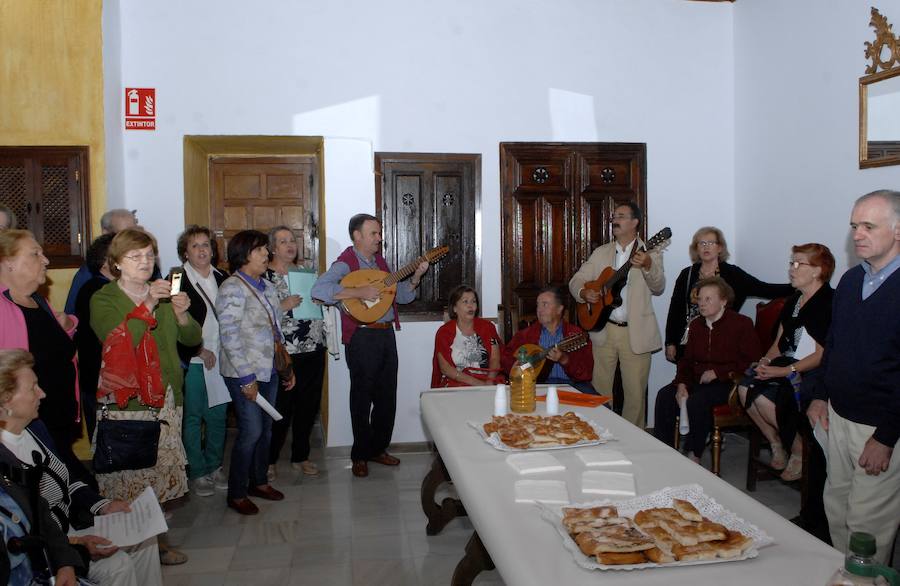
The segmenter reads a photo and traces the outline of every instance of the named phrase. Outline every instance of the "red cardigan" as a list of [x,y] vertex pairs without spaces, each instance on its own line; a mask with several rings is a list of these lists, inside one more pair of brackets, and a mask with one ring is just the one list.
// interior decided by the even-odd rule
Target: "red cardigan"
[[[592,380],[593,364],[593,357],[590,339],[588,339],[587,344],[583,347],[568,354],[569,360],[567,364],[562,366],[571,381],[576,382],[588,381]],[[536,320],[531,326],[517,332],[512,339],[505,347],[501,359],[502,368],[508,373],[516,361],[516,351],[524,344],[532,344],[539,345],[542,325]],[[563,338],[582,332],[581,328],[563,320]],[[544,369],[549,372],[549,368]]]
[[761,356],[758,338],[751,319],[730,309],[726,309],[721,318],[712,324],[711,330],[707,325],[706,320],[701,315],[690,322],[688,338],[683,357],[678,361],[676,376],[672,384],[685,384],[689,387],[698,383],[702,374],[707,370],[713,370],[717,376],[717,380],[724,382],[731,380],[731,374],[742,375],[752,362]]
[[[447,379],[441,373],[437,358],[439,354],[450,364],[454,364],[451,347],[456,335],[457,320],[450,320],[442,325],[436,332],[433,359],[433,370],[431,384],[432,388],[447,386]],[[490,341],[495,340],[499,348],[501,342],[493,322],[475,316],[473,325],[475,333],[480,337],[485,347],[489,363],[491,358],[494,345]]]

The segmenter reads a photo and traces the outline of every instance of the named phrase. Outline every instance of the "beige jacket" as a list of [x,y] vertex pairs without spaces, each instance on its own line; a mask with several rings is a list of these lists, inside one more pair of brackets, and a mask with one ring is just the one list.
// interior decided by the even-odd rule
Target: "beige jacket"
[[[632,351],[637,354],[653,352],[662,348],[662,341],[658,324],[651,300],[651,295],[661,295],[666,287],[661,248],[657,248],[649,253],[653,263],[648,271],[633,268],[628,272],[627,289],[627,317],[630,343]],[[615,240],[597,248],[571,279],[569,283],[569,290],[578,303],[584,302],[579,293],[586,282],[595,280],[604,269],[613,265],[615,258]],[[606,328],[615,326],[607,325],[602,331],[590,333],[593,344],[604,344],[607,335]]]

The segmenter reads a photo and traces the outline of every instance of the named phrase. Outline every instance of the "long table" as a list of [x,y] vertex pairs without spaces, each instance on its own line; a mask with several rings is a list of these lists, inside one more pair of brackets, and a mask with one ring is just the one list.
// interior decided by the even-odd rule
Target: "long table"
[[[421,412],[438,451],[432,474],[439,476],[442,469],[451,478],[462,504],[444,501],[447,521],[456,514],[468,514],[475,531],[457,573],[456,583],[466,583],[478,569],[496,567],[507,584],[517,586],[561,584],[570,585],[605,583],[650,585],[657,584],[718,584],[823,585],[844,560],[841,554],[769,509],[606,408],[585,408],[560,405],[560,413],[570,410],[609,429],[618,440],[606,444],[624,453],[633,463],[630,470],[634,475],[639,496],[666,487],[697,483],[720,504],[763,530],[776,542],[760,550],[758,558],[728,563],[625,571],[617,570],[591,571],[580,568],[563,546],[560,535],[539,513],[535,505],[514,503],[514,483],[521,478],[504,460],[508,454],[487,445],[467,421],[482,422],[489,420],[493,411],[493,388],[476,387],[459,390],[432,390],[421,393]],[[526,478],[565,479],[572,503],[597,500],[596,495],[581,494],[581,474],[585,469],[573,448],[551,452],[567,467],[564,472],[530,475]],[[537,414],[546,414],[544,403],[538,403]],[[430,527],[430,534],[441,528]]]

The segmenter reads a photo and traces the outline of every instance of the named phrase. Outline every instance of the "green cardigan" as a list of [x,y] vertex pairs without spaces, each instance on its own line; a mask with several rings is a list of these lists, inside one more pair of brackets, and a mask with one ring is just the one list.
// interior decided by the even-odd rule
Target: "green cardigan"
[[[186,346],[193,346],[202,343],[202,329],[188,313],[188,323],[182,327],[177,323],[171,303],[165,301],[158,304],[153,314],[158,323],[151,333],[157,345],[160,358],[162,383],[172,387],[177,405],[183,405],[183,386],[184,374],[177,351],[176,341]],[[105,340],[111,331],[123,321],[126,315],[134,309],[135,305],[121,289],[116,281],[112,281],[95,293],[90,300],[90,325],[100,340]],[[133,343],[136,348],[148,325],[140,320],[131,319],[128,324],[128,328],[132,335]],[[147,409],[134,397],[125,409],[130,411]],[[114,402],[109,408],[115,408]]]

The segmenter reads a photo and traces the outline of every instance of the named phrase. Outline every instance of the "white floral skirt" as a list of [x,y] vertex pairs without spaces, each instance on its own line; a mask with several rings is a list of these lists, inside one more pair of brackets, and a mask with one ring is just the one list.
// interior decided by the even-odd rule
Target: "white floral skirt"
[[[128,470],[96,475],[101,495],[111,499],[130,501],[137,497],[147,486],[152,486],[160,503],[179,498],[188,492],[188,481],[186,473],[187,460],[182,441],[182,422],[183,408],[175,405],[173,392],[170,386],[166,393],[163,409],[159,411],[159,420],[169,423],[161,425],[157,462],[154,467],[138,470]],[[154,416],[151,410],[129,411],[109,410],[107,417],[112,420],[131,420],[152,421]],[[103,416],[99,409],[97,415],[98,422]]]

